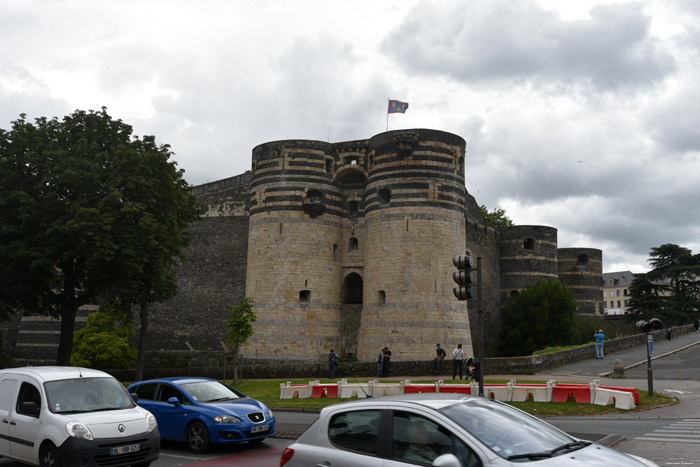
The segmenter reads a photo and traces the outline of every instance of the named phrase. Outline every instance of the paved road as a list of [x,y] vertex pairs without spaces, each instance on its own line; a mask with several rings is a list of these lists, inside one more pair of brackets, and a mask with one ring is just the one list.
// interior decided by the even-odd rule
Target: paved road
[[[546,420],[567,431],[574,429],[621,434],[626,438],[613,447],[618,450],[635,454],[651,459],[662,466],[673,465],[691,465],[700,466],[700,344],[700,333],[691,333],[669,340],[657,340],[654,344],[654,357],[652,361],[653,388],[655,392],[677,397],[682,401],[675,405],[640,412],[590,417],[553,417]],[[593,378],[599,378],[612,373],[612,364],[615,359],[621,359],[626,369],[624,385],[648,390],[646,345],[632,350],[607,355],[603,360],[592,359],[552,369],[536,375],[541,378],[574,381],[589,381]],[[585,429],[586,419],[591,421]]]

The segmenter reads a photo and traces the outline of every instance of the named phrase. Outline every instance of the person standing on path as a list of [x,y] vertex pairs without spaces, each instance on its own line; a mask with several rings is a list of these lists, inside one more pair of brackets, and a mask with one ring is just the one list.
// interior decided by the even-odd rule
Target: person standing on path
[[378,374],[377,372],[378,377],[382,377],[383,373],[382,371],[383,369],[384,352],[385,348],[382,348],[378,356],[377,364],[378,370]]
[[604,337],[603,330],[601,329],[600,328],[596,334],[594,334],[595,341],[596,359],[603,359],[604,341]]
[[390,373],[390,359],[392,355],[392,353],[387,346],[383,350],[382,374],[382,377],[386,378],[389,377]]
[[329,378],[332,379],[334,378],[335,371],[338,365],[338,359],[337,355],[334,351],[334,349],[330,349],[330,352],[328,356],[329,358]]
[[453,350],[453,380],[455,379],[458,368],[459,370],[460,381],[463,378],[463,363],[465,356],[464,349],[463,351],[461,342],[457,347],[457,348]]

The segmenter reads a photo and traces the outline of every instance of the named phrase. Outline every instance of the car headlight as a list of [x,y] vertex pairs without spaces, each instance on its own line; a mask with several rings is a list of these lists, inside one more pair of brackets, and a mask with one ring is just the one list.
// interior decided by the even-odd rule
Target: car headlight
[[152,432],[157,426],[157,421],[155,417],[155,416],[150,413],[148,413],[147,418],[147,430],[148,432]]
[[269,414],[270,419],[274,418],[274,414],[272,410],[268,408]]
[[214,420],[219,423],[226,423],[228,424],[241,423],[241,419],[231,415],[218,415],[214,417]]
[[93,436],[87,426],[81,423],[73,421],[67,422],[65,427],[68,434],[72,437],[80,438],[88,440],[93,440]]

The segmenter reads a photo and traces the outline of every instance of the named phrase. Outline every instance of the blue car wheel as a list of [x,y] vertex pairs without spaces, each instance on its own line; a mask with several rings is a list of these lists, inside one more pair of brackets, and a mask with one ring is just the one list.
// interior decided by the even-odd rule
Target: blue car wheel
[[206,426],[200,422],[196,421],[188,425],[186,436],[187,444],[190,450],[195,453],[202,453],[207,452],[210,448],[210,438]]

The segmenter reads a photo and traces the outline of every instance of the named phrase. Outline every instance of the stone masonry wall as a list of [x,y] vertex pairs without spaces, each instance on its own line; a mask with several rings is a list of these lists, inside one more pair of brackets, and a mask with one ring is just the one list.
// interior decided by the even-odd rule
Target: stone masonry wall
[[[482,257],[482,298],[481,302],[484,331],[484,336],[489,336],[484,342],[484,352],[486,357],[497,355],[499,336],[501,331],[500,282],[500,275],[499,234],[497,230],[487,225],[474,196],[468,195],[466,201],[467,215],[466,238],[466,248],[470,250],[476,262],[477,257]],[[474,294],[475,298],[468,301],[469,319],[475,352],[479,343],[480,337],[477,294],[475,289]]]
[[155,306],[149,322],[149,333],[147,348],[149,352],[159,352],[163,350],[179,350],[193,352],[207,350],[221,350],[225,349],[226,335],[224,324],[229,306],[238,304],[245,292],[246,264],[248,237],[248,221],[246,204],[248,189],[247,182],[249,178],[240,176],[227,179],[225,183],[208,184],[196,188],[198,198],[208,213],[200,221],[190,225],[191,241],[185,252],[187,259],[178,270],[179,295],[175,299]]

